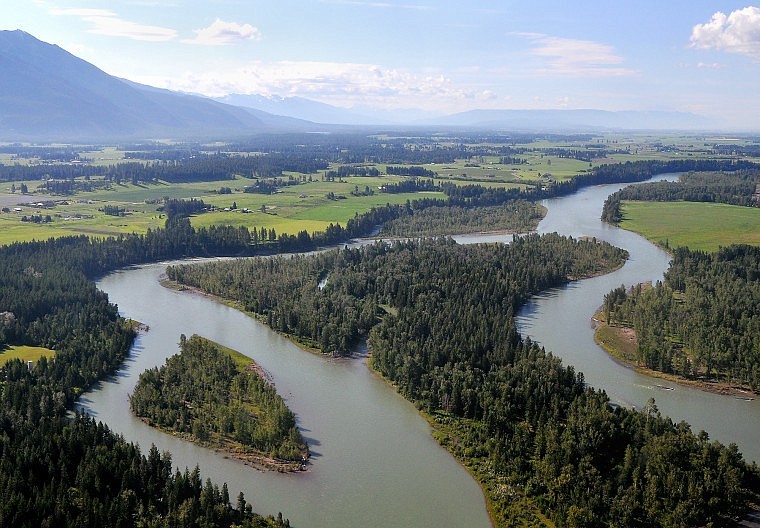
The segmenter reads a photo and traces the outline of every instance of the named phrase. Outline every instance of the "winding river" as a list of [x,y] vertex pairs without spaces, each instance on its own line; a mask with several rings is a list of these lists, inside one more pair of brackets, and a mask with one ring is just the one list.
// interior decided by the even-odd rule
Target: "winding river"
[[[152,444],[171,453],[174,465],[181,469],[199,466],[204,478],[227,483],[233,498],[241,489],[257,511],[274,515],[281,510],[293,526],[328,527],[374,526],[490,527],[482,491],[466,471],[432,439],[429,427],[413,407],[365,366],[366,358],[332,359],[307,353],[273,331],[233,309],[205,297],[166,289],[158,283],[166,263],[134,267],[111,274],[97,282],[124,315],[147,324],[151,330],[139,335],[122,370],[80,398],[81,407],[145,449]],[[594,343],[590,317],[609,289],[625,284],[661,279],[668,262],[668,255],[637,235],[604,224],[598,219],[604,199],[622,185],[608,185],[584,189],[574,195],[544,202],[550,212],[538,227],[541,232],[555,231],[576,237],[594,236],[629,250],[631,257],[624,267],[612,274],[571,284],[536,297],[522,309],[517,320],[520,331],[556,353],[585,374],[588,383],[605,389],[614,402],[641,407],[653,396],[661,412],[678,421],[685,420],[723,442],[735,442],[749,460],[760,460],[760,403],[710,394],[645,377],[611,359]],[[127,399],[142,371],[160,364],[176,352],[180,334],[196,333],[251,356],[270,374],[281,394],[298,417],[298,423],[311,448],[313,458],[308,471],[296,474],[260,471],[151,428],[131,416]],[[462,243],[512,239],[501,235],[454,237]]]

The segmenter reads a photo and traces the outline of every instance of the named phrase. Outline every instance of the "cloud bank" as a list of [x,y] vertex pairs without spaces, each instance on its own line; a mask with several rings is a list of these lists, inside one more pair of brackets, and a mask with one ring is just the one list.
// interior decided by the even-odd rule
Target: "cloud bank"
[[49,11],[52,16],[76,16],[91,24],[90,33],[108,36],[123,37],[135,40],[148,41],[167,41],[175,39],[178,33],[173,29],[156,26],[138,24],[121,18],[112,11],[101,9],[73,8],[66,9],[54,8]]
[[743,54],[760,60],[760,7],[749,6],[732,12],[728,15],[722,12],[716,12],[708,23],[695,25],[692,30],[690,41],[692,47],[703,49],[715,49],[733,53]]
[[276,62],[255,62],[236,69],[198,73],[188,73],[182,76],[142,79],[138,81],[169,89],[203,94],[209,96],[221,96],[233,93],[304,97],[344,107],[363,105],[385,108],[423,104],[428,109],[442,109],[455,102],[489,102],[496,97],[491,91],[473,89],[454,85],[450,79],[440,74],[427,74],[389,68],[371,64],[306,61],[280,61]]

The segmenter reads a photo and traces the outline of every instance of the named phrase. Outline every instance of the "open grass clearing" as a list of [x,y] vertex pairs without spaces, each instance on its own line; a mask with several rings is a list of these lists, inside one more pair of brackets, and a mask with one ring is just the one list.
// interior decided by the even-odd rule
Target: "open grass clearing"
[[745,207],[713,203],[691,202],[624,202],[622,209],[624,220],[620,223],[621,227],[638,233],[654,243],[676,247],[685,246],[693,250],[715,251],[721,246],[740,244],[760,245],[760,208]]
[[12,346],[0,347],[0,366],[2,366],[14,359],[20,359],[25,364],[29,361],[37,362],[42,357],[51,358],[55,356],[55,351],[47,348],[41,347],[21,345],[10,345]]

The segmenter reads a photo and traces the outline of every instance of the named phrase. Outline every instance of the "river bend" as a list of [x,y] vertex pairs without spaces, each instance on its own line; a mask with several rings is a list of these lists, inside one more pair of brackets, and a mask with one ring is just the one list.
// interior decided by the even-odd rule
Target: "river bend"
[[[307,353],[262,324],[233,309],[202,296],[166,289],[158,284],[166,262],[125,269],[111,274],[97,282],[123,315],[148,325],[151,330],[138,336],[127,360],[118,373],[81,397],[79,406],[146,450],[151,444],[171,453],[176,468],[200,466],[203,477],[226,483],[234,496],[241,489],[257,511],[270,515],[280,511],[297,527],[379,527],[395,526],[436,527],[490,527],[481,490],[467,472],[432,439],[429,426],[411,405],[367,368],[365,358],[333,359]],[[640,407],[652,396],[663,414],[688,422],[724,443],[735,442],[749,460],[760,460],[760,402],[715,395],[643,376],[614,360],[594,343],[590,318],[608,291],[622,284],[628,285],[648,280],[661,280],[670,257],[640,236],[600,222],[599,217],[603,200],[624,185],[608,185],[586,188],[570,196],[544,201],[549,213],[539,226],[539,231],[600,238],[629,251],[630,259],[620,270],[605,276],[579,281],[534,297],[517,315],[518,329],[584,373],[587,383],[606,390],[613,402]],[[128,398],[142,370],[163,364],[166,358],[178,351],[179,335],[199,334],[252,357],[270,374],[279,391],[298,418],[298,423],[314,454],[308,472],[287,475],[258,470],[154,429],[130,415]],[[455,236],[460,243],[511,240],[511,236]]]

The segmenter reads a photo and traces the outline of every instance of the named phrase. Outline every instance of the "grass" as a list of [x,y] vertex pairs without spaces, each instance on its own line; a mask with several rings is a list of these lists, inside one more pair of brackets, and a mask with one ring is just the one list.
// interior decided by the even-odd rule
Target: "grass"
[[611,326],[607,324],[601,324],[595,331],[594,337],[595,341],[611,355],[628,363],[636,364],[638,360],[637,355],[637,343],[635,333],[632,329],[620,326]]
[[[383,206],[387,203],[400,204],[422,197],[445,198],[442,193],[383,194],[376,189],[380,184],[401,179],[396,177],[364,178],[356,177],[340,182],[313,181],[283,188],[281,193],[266,195],[242,192],[243,187],[250,184],[250,180],[245,179],[179,184],[156,183],[135,185],[130,184],[112,185],[110,189],[79,193],[72,197],[59,197],[67,202],[50,208],[21,206],[22,212],[14,212],[15,205],[10,206],[10,213],[0,213],[0,245],[20,241],[45,240],[49,238],[82,234],[97,237],[102,237],[133,233],[141,234],[164,225],[166,219],[157,209],[159,204],[146,202],[161,200],[165,197],[188,199],[194,197],[218,208],[217,212],[205,213],[194,217],[190,220],[195,227],[208,227],[212,225],[227,225],[274,229],[279,234],[296,234],[305,229],[308,233],[323,231],[331,222],[345,225],[348,220],[377,206]],[[116,205],[128,211],[128,215],[120,217],[106,215],[101,211],[105,205]],[[22,216],[51,215],[52,222],[38,224],[21,221]],[[376,193],[368,196],[354,196],[350,193],[356,188],[363,192],[367,186]],[[35,194],[25,196],[18,195],[19,201],[35,202]],[[218,194],[219,187],[231,187],[232,194]],[[332,200],[326,198],[329,192],[344,198]],[[234,203],[238,209],[233,211],[223,211]],[[243,208],[251,211],[243,214]],[[260,211],[264,205],[266,213]]]
[[233,361],[238,370],[243,371],[249,368],[250,366],[255,364],[254,360],[236,350],[224,346],[216,342],[206,338],[200,338],[212,344],[225,354],[229,356]]
[[688,202],[624,202],[622,210],[624,220],[620,223],[621,227],[635,232],[655,243],[672,247],[685,246],[693,250],[716,251],[719,247],[734,244],[760,245],[760,208],[754,208],[712,203]]
[[4,348],[0,348],[0,366],[2,366],[14,359],[20,359],[24,363],[31,361],[36,362],[42,357],[52,358],[55,354],[55,351],[47,348],[41,347],[20,345],[18,346],[8,346]]
[[[2,205],[10,208],[9,213],[0,213],[0,244],[82,234],[97,237],[113,236],[124,233],[142,233],[164,225],[165,218],[157,209],[163,198],[198,198],[218,208],[217,212],[199,215],[190,219],[194,226],[228,225],[273,229],[279,234],[322,231],[331,223],[345,224],[351,217],[387,203],[397,204],[423,197],[445,198],[442,193],[388,194],[380,193],[377,187],[406,179],[386,174],[387,164],[360,164],[378,169],[381,174],[376,177],[348,177],[338,182],[322,181],[322,174],[311,174],[312,181],[284,187],[274,195],[245,194],[242,189],[253,181],[242,177],[223,181],[168,184],[164,182],[111,184],[106,188],[60,198],[69,201],[46,210],[23,206],[20,213],[13,212],[17,199],[24,201],[37,201],[38,195],[0,197]],[[556,181],[567,180],[602,163],[619,162],[641,159],[671,159],[684,156],[703,157],[717,140],[680,135],[607,135],[596,138],[550,140],[542,139],[513,146],[537,149],[514,155],[528,163],[512,165],[501,164],[499,155],[483,155],[441,164],[424,164],[425,168],[438,173],[436,183],[451,182],[457,185],[477,184],[491,187],[520,188],[547,181],[547,173]],[[733,242],[759,243],[756,215],[743,226],[727,227],[722,217],[715,222],[721,229],[706,241],[682,240],[680,229],[681,212],[674,213],[675,219],[660,218],[660,208],[653,219],[666,223],[661,230],[650,219],[640,220],[641,227],[634,225],[638,220],[631,208],[627,229],[652,229],[646,236],[656,242],[710,249]],[[609,149],[627,149],[630,153],[612,153],[608,159],[596,159],[591,163],[548,155],[549,149],[559,148],[583,151],[589,148],[587,144],[602,144]],[[80,153],[82,159],[95,166],[106,166],[130,161],[115,147],[108,146]],[[39,163],[38,158],[22,159],[10,154],[0,154],[0,164]],[[131,213],[123,217],[106,216],[102,211],[104,205],[116,205]],[[21,222],[21,216],[50,214],[52,222],[45,224]],[[19,187],[22,182],[0,182],[0,194],[10,193],[12,185]],[[459,145],[459,137],[440,138],[441,146]],[[355,187],[362,193],[367,187],[375,193],[369,196],[352,196]],[[25,183],[33,193],[42,182],[29,181]],[[231,187],[232,194],[217,194],[221,187]],[[212,152],[225,146],[220,143],[207,145]],[[708,236],[707,226],[697,226],[697,231]],[[222,211],[234,203],[238,206],[236,211]],[[341,199],[327,199],[329,192]],[[502,145],[486,139],[488,145]],[[303,175],[293,173],[299,180]]]

